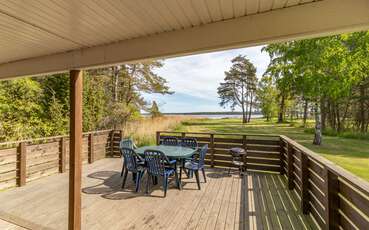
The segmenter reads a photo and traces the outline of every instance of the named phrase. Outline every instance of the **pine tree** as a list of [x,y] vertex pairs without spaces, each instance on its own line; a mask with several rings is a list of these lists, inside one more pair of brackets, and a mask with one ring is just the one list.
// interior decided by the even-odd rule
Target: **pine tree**
[[225,74],[224,82],[222,82],[218,88],[218,95],[221,100],[220,105],[224,107],[228,104],[233,111],[237,106],[241,108],[243,116],[242,123],[246,123],[250,121],[252,110],[255,104],[256,88],[257,81],[256,72],[256,67],[244,56],[240,55],[232,59],[232,66],[229,71],[226,71]]

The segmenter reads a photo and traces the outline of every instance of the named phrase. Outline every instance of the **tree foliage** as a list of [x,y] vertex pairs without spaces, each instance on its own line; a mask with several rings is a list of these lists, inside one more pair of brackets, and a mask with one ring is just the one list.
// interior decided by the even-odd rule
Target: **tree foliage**
[[270,121],[272,117],[275,117],[277,113],[278,109],[277,101],[276,100],[278,93],[277,89],[273,83],[273,81],[272,77],[265,75],[260,80],[258,84],[257,92],[257,96],[258,106],[261,110],[262,113],[265,117],[267,121]]
[[153,101],[151,107],[149,111],[151,115],[152,118],[160,117],[162,115],[156,102],[157,101]]
[[[266,73],[274,78],[275,84],[279,92],[280,103],[279,108],[280,113],[279,120],[282,121],[285,112],[284,107],[284,98],[302,98],[303,105],[305,115],[310,103],[315,114],[316,132],[316,137],[324,129],[328,126],[337,132],[341,132],[348,129],[355,131],[367,132],[368,128],[368,99],[367,92],[369,77],[369,32],[359,32],[357,33],[345,34],[306,40],[302,40],[270,45],[266,46],[263,50],[269,53],[271,60]],[[321,143],[320,136],[313,141],[317,143]]]
[[[85,71],[83,82],[83,130],[87,131],[103,129],[121,126],[128,120],[139,116],[141,110],[149,111],[148,104],[143,97],[141,93],[154,93],[167,94],[171,93],[165,79],[155,73],[154,70],[161,67],[162,63],[158,61],[151,61],[142,63],[122,65],[109,68],[103,68]],[[69,77],[67,73],[35,78],[27,78],[5,81],[0,81],[0,141],[25,139],[29,138],[56,135],[67,134],[69,129],[69,92],[70,88]]]
[[246,123],[250,121],[252,110],[255,104],[256,85],[257,83],[256,70],[255,66],[244,56],[240,55],[232,59],[232,65],[229,71],[226,71],[225,74],[224,82],[222,82],[218,88],[218,95],[221,100],[220,105],[224,107],[229,105],[232,110],[239,106],[242,110],[243,116],[243,123]]

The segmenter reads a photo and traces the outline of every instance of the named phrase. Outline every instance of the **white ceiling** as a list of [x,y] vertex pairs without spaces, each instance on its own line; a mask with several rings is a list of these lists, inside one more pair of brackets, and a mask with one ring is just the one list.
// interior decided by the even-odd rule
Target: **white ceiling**
[[91,47],[164,32],[188,28],[210,23],[259,13],[310,2],[314,0],[103,0],[87,0],[83,1],[67,0],[8,0],[0,2],[0,63],[49,54],[63,52],[80,48]]
[[229,0],[36,0],[2,0],[0,6],[0,80],[20,76],[59,72],[74,69],[81,69],[153,58],[162,58],[215,50],[257,45],[261,44],[369,29],[369,0]]

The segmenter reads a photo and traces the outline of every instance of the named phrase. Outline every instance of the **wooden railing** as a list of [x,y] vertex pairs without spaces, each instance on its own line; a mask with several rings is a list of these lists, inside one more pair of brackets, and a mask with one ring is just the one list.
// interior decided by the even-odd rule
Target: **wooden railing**
[[[69,136],[55,136],[53,137],[35,139],[0,143],[0,190],[11,187],[24,185],[28,182],[54,173],[65,172],[69,167]],[[103,131],[88,132],[83,134],[82,159],[84,163],[92,163],[96,160],[102,159],[109,155],[115,155],[117,151],[117,142],[119,142],[121,133],[120,131],[105,130]]]
[[288,187],[294,190],[298,198],[301,202],[301,208],[305,214],[310,214],[322,229],[369,229],[369,184],[366,182],[343,169],[287,137],[281,136],[282,163],[285,176],[288,182]]
[[[183,132],[173,132],[163,131],[157,133],[157,144],[164,136],[195,137],[201,146],[208,143],[209,147],[205,163],[212,167],[232,167],[229,149],[235,147],[240,147],[247,150],[246,164],[248,170],[281,174],[286,180],[289,189],[293,191],[301,204],[301,208],[305,214],[310,214],[317,224],[323,229],[367,229],[369,225],[369,184],[301,145],[286,136],[207,133]],[[68,171],[69,161],[69,143],[68,136],[57,136],[48,138],[0,143],[0,189],[16,186],[23,186],[29,181],[60,172]],[[119,142],[122,135],[121,131],[107,130],[103,131],[84,133],[83,138],[83,162],[90,163],[108,156],[119,155]]]
[[157,133],[157,144],[159,140],[166,136],[189,137],[195,137],[198,141],[200,147],[206,144],[210,145],[206,156],[205,163],[213,167],[233,167],[232,160],[229,150],[232,148],[237,147],[247,149],[246,166],[248,170],[252,170],[274,172],[282,172],[281,162],[280,137],[275,135],[256,135],[234,134],[204,133],[192,132],[167,132],[161,131]]
[[157,143],[165,136],[190,137],[195,137],[199,141],[199,145],[209,144],[209,150],[206,157],[206,162],[209,166],[216,167],[232,167],[229,149],[233,147],[238,147],[245,148],[247,152],[246,162],[248,170],[268,172],[279,172],[286,180],[289,189],[293,191],[301,204],[300,207],[304,214],[310,214],[320,228],[325,229],[369,229],[369,183],[357,177],[294,141],[286,136],[233,134],[209,133],[179,132],[168,132],[157,132]]

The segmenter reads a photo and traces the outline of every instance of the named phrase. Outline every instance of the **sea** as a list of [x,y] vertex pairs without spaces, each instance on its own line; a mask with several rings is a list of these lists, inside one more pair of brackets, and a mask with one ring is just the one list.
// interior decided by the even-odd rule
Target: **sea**
[[[220,114],[185,114],[180,116],[186,116],[196,118],[200,118],[217,119],[225,119],[238,118],[242,118],[242,115],[238,114],[231,114],[233,115],[227,114],[224,115]],[[255,114],[251,115],[251,118],[261,118],[264,116],[261,114]],[[177,116],[179,115],[164,115],[167,116]]]

